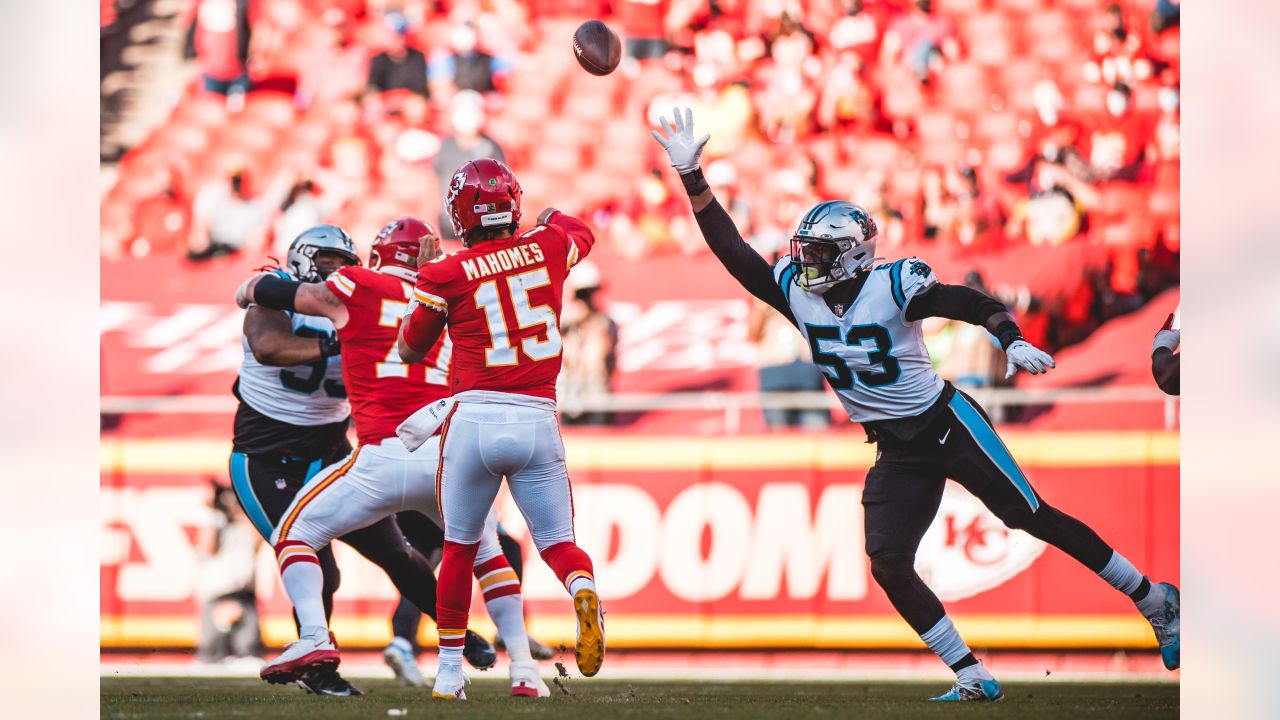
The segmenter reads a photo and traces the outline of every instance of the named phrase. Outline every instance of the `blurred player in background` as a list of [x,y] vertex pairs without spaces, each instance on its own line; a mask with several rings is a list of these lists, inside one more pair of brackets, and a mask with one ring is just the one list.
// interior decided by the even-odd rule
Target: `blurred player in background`
[[[412,284],[421,263],[439,255],[436,230],[416,218],[403,218],[384,227],[370,250],[370,268],[347,265],[330,274],[324,283],[302,283],[267,273],[248,280],[237,293],[237,302],[306,313],[328,318],[342,343],[342,374],[350,395],[360,447],[326,467],[285,512],[272,537],[285,586],[301,624],[300,639],[262,669],[262,677],[270,682],[285,682],[310,667],[337,667],[338,649],[321,602],[322,573],[317,552],[336,537],[370,525],[395,524],[392,515],[409,510],[423,512],[439,524],[435,487],[437,458],[435,438],[412,451],[396,436],[396,429],[411,413],[446,396],[452,345],[447,337],[440,338],[423,363],[403,364],[395,351],[398,327],[413,294]],[[481,550],[472,563],[491,616],[509,647],[513,696],[549,696],[549,692],[528,649],[519,580],[502,553],[496,534],[496,516],[491,512],[482,519]],[[397,587],[425,612],[431,611],[402,585]],[[469,633],[464,626],[457,635],[460,654]],[[428,564],[422,559],[430,586],[436,586]]]
[[664,134],[654,131],[685,186],[704,239],[738,283],[796,325],[852,421],[861,423],[878,452],[863,489],[865,544],[873,576],[896,609],[925,643],[957,673],[957,683],[937,701],[994,701],[1003,698],[1001,686],[966,646],[941,604],[914,569],[916,549],[938,510],[947,477],[955,480],[981,500],[1007,527],[1021,529],[1067,553],[1132,599],[1153,627],[1167,669],[1179,667],[1179,593],[1171,583],[1152,583],[1086,525],[1049,505],[1030,485],[976,401],[938,376],[931,364],[919,320],[939,316],[986,327],[1005,350],[1009,378],[1020,368],[1037,375],[1055,366],[1051,357],[1026,342],[1003,304],[971,288],[941,284],[928,266],[917,257],[874,266],[877,228],[863,208],[841,200],[818,203],[803,217],[791,241],[792,252],[772,267],[743,241],[730,217],[718,203],[699,168],[699,155],[709,136],[694,139],[692,111],[674,112],[674,128],[662,118]]
[[455,357],[451,386],[454,404],[442,424],[437,485],[445,532],[438,614],[440,664],[432,697],[465,699],[465,678],[461,669],[462,631],[467,625],[471,595],[467,570],[482,547],[486,521],[504,476],[540,554],[572,596],[578,623],[575,657],[583,676],[595,676],[603,662],[605,645],[602,613],[590,558],[575,543],[571,489],[555,410],[555,383],[561,367],[560,313],[565,281],[571,268],[590,251],[595,239],[586,224],[552,209],[543,212],[534,228],[518,236],[522,190],[506,165],[490,158],[465,163],[453,176],[447,198],[453,226],[465,249],[422,266],[414,293],[414,305],[400,331],[399,350],[402,361],[417,362],[427,358],[448,327]]

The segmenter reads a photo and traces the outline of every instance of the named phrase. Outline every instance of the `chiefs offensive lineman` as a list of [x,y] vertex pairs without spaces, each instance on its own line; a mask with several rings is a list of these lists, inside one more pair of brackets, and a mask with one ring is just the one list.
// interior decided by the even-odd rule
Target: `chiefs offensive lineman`
[[[397,331],[414,292],[412,284],[420,264],[440,255],[436,231],[418,219],[404,218],[385,227],[370,251],[369,268],[349,265],[331,274],[323,284],[302,284],[266,274],[249,279],[236,294],[242,307],[250,303],[330,318],[341,342],[344,381],[350,397],[359,445],[350,455],[319,472],[285,512],[272,537],[283,582],[300,620],[300,637],[260,672],[268,682],[288,682],[307,668],[339,665],[338,645],[328,628],[320,599],[321,575],[315,552],[334,538],[407,509],[422,512],[440,524],[436,496],[437,440],[433,438],[411,453],[396,435],[396,427],[415,411],[448,395],[449,339],[440,336],[418,362],[402,363],[396,349]],[[482,518],[473,565],[490,614],[506,644],[511,663],[512,696],[548,697],[549,691],[529,653],[519,581],[503,554],[496,533],[496,517],[490,512]]]

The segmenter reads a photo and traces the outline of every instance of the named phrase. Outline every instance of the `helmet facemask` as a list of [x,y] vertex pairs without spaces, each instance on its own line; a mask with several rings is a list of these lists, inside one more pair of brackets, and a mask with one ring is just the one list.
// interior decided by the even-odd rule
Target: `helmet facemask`
[[344,258],[349,265],[360,265],[360,260],[354,249],[354,243],[344,231],[335,226],[321,225],[303,232],[290,246],[286,260],[287,269],[299,282],[323,282],[332,271],[325,271],[315,262],[321,252],[329,252]]

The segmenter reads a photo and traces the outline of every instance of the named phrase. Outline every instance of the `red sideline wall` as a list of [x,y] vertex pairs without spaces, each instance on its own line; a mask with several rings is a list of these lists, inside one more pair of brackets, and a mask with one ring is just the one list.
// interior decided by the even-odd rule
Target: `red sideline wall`
[[[872,581],[863,549],[860,493],[872,450],[851,434],[740,436],[736,438],[570,434],[566,437],[580,542],[593,556],[607,609],[611,643],[620,647],[916,647],[920,645]],[[104,647],[191,646],[197,633],[195,530],[207,520],[208,478],[225,474],[229,441],[108,437],[102,445],[101,641]],[[1006,647],[1151,647],[1150,632],[1129,601],[1069,558],[1020,532],[1009,532],[963,489],[951,487],[920,551],[918,568],[943,599],[972,645]],[[1178,437],[1166,432],[1009,432],[1005,439],[1039,492],[1050,502],[1085,521],[1153,578],[1179,582]],[[397,598],[388,580],[347,548],[339,548],[343,577],[334,627],[345,646],[378,646],[390,639],[388,618]],[[525,589],[533,632],[549,643],[571,639],[574,627],[565,592],[536,557],[515,507],[504,495],[500,509],[505,527],[524,542],[528,568]],[[266,545],[259,552],[259,591],[268,643],[292,640],[293,624]],[[473,627],[490,629],[477,596]],[[431,645],[432,627],[426,621],[422,638]]]

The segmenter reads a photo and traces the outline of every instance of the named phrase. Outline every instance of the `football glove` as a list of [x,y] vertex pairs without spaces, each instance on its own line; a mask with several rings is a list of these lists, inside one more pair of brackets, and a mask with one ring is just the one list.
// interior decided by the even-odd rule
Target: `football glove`
[[661,117],[661,124],[666,136],[656,130],[652,131],[653,136],[665,149],[674,168],[681,174],[691,172],[699,167],[699,156],[711,135],[707,134],[695,140],[693,133],[692,109],[686,109],[682,115],[679,108],[673,108],[674,129],[665,117]]
[[1016,340],[1006,349],[1007,365],[1006,379],[1012,378],[1016,371],[1020,368],[1034,374],[1047,373],[1048,369],[1056,367],[1054,360],[1050,355],[1032,345],[1024,340]]
[[319,338],[319,344],[321,355],[326,358],[341,355],[341,344],[336,334],[330,336],[326,336]]
[[1170,314],[1161,329],[1157,333],[1154,339],[1152,349],[1152,355],[1158,349],[1164,347],[1172,352],[1177,350],[1180,344],[1180,329],[1172,329],[1174,315]]

